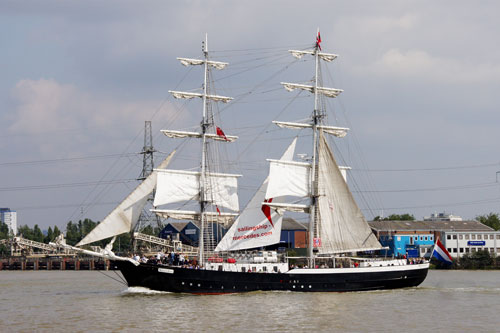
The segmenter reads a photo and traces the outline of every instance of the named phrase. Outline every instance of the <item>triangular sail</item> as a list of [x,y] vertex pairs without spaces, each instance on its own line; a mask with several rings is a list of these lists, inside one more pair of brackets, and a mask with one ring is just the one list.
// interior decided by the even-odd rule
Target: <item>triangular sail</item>
[[[279,243],[281,234],[282,216],[277,213],[274,209],[266,208],[263,204],[268,183],[269,176],[263,183],[258,190],[247,206],[216,247],[215,251],[232,251],[260,247]],[[292,160],[294,153],[297,139],[295,138],[282,156],[280,160]],[[272,202],[281,202],[280,198],[273,198]]]
[[369,226],[354,199],[335,160],[333,155],[322,132],[320,131],[318,158],[318,192],[319,196],[318,201],[319,212],[318,221],[318,232],[321,242],[319,249],[319,253],[333,253],[362,251],[378,249],[382,248]]
[[[87,244],[118,235],[123,233],[130,232],[134,227],[138,220],[143,208],[147,202],[148,197],[154,189],[156,185],[157,171],[153,171],[142,183],[138,185],[136,189],[124,200],[101,222],[76,245],[81,246]],[[169,163],[175,152],[174,150],[159,166],[158,168],[165,168]]]

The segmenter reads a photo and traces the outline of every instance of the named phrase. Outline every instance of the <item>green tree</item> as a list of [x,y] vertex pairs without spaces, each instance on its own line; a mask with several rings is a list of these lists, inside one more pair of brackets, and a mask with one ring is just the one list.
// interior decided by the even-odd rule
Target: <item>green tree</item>
[[43,242],[44,240],[44,236],[41,230],[38,225],[39,224],[35,224],[33,231],[33,236],[32,240],[38,242]]
[[406,213],[404,214],[392,214],[387,217],[383,218],[379,217],[381,216],[376,216],[374,219],[374,221],[381,221],[379,220],[386,221],[414,221],[415,219],[415,217],[411,214]]
[[18,228],[18,234],[22,236],[23,238],[31,240],[34,240],[34,231],[30,227],[26,225],[23,225]]
[[459,263],[460,268],[465,269],[482,269],[491,267],[493,263],[493,259],[490,254],[488,250],[481,250],[479,251],[465,254],[460,258]]
[[476,220],[492,228],[497,231],[500,230],[500,219],[498,214],[494,213],[490,213],[487,215],[480,215],[476,217]]
[[7,224],[0,221],[0,239],[5,239],[9,238],[9,229]]
[[54,239],[61,234],[61,232],[57,226],[58,225],[54,226],[53,233],[53,235]]
[[72,221],[69,221],[66,226],[66,240],[67,244],[72,245],[76,245],[81,239],[78,229],[78,225],[73,223]]
[[51,229],[50,225],[47,231],[47,235],[44,238],[44,243],[48,243],[47,244],[52,241],[53,241],[54,237],[52,227]]

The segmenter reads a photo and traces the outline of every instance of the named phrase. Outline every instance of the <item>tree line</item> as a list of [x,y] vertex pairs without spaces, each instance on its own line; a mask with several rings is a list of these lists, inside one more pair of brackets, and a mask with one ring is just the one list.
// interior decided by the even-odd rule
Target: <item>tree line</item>
[[[65,240],[67,244],[74,246],[79,242],[92,230],[97,226],[99,222],[92,221],[91,219],[84,219],[77,222],[69,221],[66,226]],[[49,227],[44,235],[38,224],[35,224],[33,228],[32,228],[27,225],[22,225],[18,227],[18,235],[23,237],[23,238],[46,244],[53,241],[62,233],[58,226]],[[118,236],[113,245],[113,251],[118,253],[131,251],[132,247],[131,234],[129,233]],[[0,220],[0,239],[7,239],[12,237],[12,236],[7,225]],[[161,232],[159,228],[148,225],[141,229],[140,233],[157,236]],[[92,244],[104,248],[109,243],[110,238],[96,242]],[[0,253],[6,255],[10,253],[10,250],[4,245],[0,245]]]

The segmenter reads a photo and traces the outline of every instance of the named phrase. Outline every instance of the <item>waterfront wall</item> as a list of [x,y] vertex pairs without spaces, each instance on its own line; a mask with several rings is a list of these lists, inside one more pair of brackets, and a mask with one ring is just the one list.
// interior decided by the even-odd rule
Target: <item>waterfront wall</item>
[[84,258],[37,258],[15,257],[9,257],[11,258],[0,259],[0,270],[42,270],[110,270],[110,264],[108,260]]

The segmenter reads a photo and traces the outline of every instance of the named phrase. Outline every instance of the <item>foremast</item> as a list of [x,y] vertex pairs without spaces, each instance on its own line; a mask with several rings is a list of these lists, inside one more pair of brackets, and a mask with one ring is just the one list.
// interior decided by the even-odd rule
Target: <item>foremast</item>
[[[221,213],[219,209],[224,207],[234,211],[239,211],[238,201],[236,193],[236,179],[239,175],[225,174],[210,172],[207,161],[208,147],[211,140],[230,142],[234,141],[238,137],[224,134],[222,130],[214,124],[213,115],[209,115],[211,102],[229,102],[233,98],[211,94],[210,85],[210,69],[224,69],[228,63],[209,60],[208,43],[208,38],[205,34],[205,40],[202,44],[203,59],[177,58],[184,66],[197,65],[203,65],[204,75],[202,93],[175,91],[168,91],[176,98],[190,99],[197,97],[202,98],[202,118],[200,124],[200,132],[191,132],[171,130],[161,130],[166,136],[174,138],[200,138],[202,143],[200,172],[195,172],[176,170],[163,170],[168,177],[159,196],[155,197],[155,206],[170,203],[193,199],[199,200],[199,212],[189,211],[153,209],[157,214],[164,218],[185,219],[191,219],[199,221],[200,229],[198,260],[201,266],[205,261],[206,250],[205,237],[209,222],[220,220],[228,221],[238,214],[232,213]],[[169,176],[170,173],[186,179],[179,181],[175,180],[175,176]],[[194,183],[199,187],[195,194],[192,188]],[[210,206],[216,207],[217,212],[209,211]],[[214,129],[215,133],[210,133],[210,129]]]

